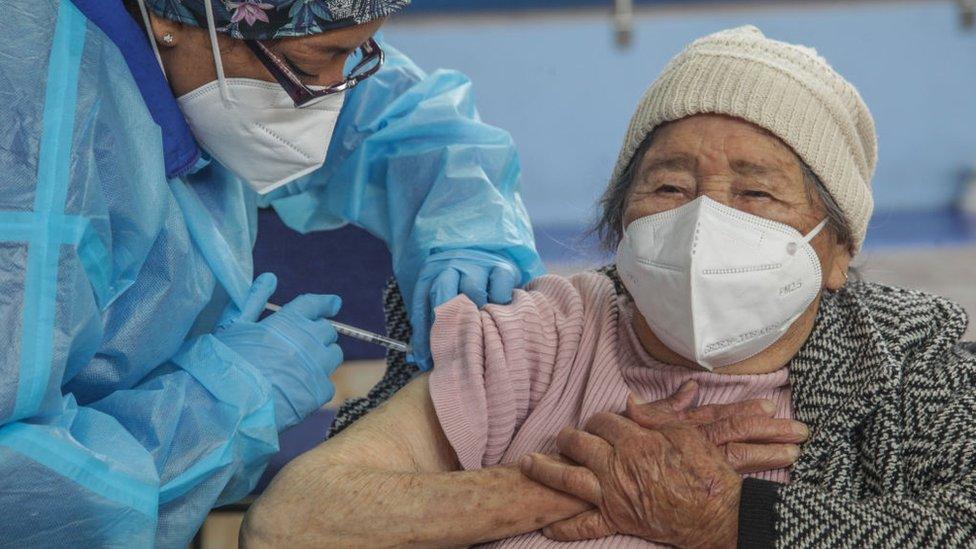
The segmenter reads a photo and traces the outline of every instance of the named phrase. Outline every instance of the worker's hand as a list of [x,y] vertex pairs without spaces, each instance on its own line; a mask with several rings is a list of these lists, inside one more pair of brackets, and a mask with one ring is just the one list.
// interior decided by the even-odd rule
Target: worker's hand
[[305,416],[328,402],[334,396],[334,387],[329,378],[343,358],[342,351],[336,343],[337,333],[327,318],[334,316],[341,308],[341,301],[337,296],[308,294],[300,296],[260,322],[255,321],[274,289],[275,280],[259,277],[255,282],[247,301],[236,316],[231,312],[227,314],[224,323],[213,333],[217,338],[244,358],[265,376],[272,388],[275,408],[276,425],[279,432],[301,421]]
[[430,330],[434,320],[434,309],[460,294],[465,294],[479,309],[488,303],[505,304],[511,303],[513,290],[520,282],[520,271],[511,261],[499,255],[478,250],[460,249],[431,254],[420,273],[411,302],[412,352],[410,359],[425,371],[432,367],[429,342]]

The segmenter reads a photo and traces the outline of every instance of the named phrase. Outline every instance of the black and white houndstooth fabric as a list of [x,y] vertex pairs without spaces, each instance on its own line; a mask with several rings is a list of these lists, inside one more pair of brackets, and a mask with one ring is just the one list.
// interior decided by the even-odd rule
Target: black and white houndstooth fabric
[[[913,547],[976,546],[976,356],[959,343],[968,323],[965,312],[952,302],[932,295],[862,282],[850,282],[840,292],[824,294],[814,332],[790,365],[794,417],[810,426],[812,434],[792,472],[790,485],[776,487],[772,509],[774,531],[760,537],[779,547]],[[388,353],[388,372],[367,397],[346,402],[340,410],[331,434],[337,433],[396,392],[419,373],[415,365],[406,363],[403,353]],[[384,293],[388,334],[409,341],[410,326],[396,283],[391,280]],[[619,294],[624,291],[612,266],[600,270],[614,281]]]
[[811,427],[812,437],[803,447],[788,486],[778,488],[774,512],[775,545],[781,547],[976,547],[976,357],[957,343],[967,327],[967,316],[959,306],[939,297],[859,281],[824,297],[813,334],[789,367],[795,418]]
[[[339,409],[328,435],[330,437],[340,432],[361,417],[390,398],[394,393],[404,386],[420,372],[415,364],[406,362],[406,354],[388,349],[386,358],[387,369],[383,377],[370,391],[366,397],[355,398],[346,400]],[[390,278],[383,292],[383,300],[386,329],[389,337],[402,341],[410,341],[412,331],[404,302],[395,278]]]

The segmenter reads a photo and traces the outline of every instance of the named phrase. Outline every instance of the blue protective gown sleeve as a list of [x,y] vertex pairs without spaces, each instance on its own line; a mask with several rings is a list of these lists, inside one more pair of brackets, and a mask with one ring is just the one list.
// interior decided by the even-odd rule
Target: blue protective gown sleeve
[[337,123],[324,168],[266,196],[262,202],[272,204],[285,223],[300,232],[329,229],[349,223],[362,227],[384,241],[391,251],[394,271],[409,308],[418,276],[431,253],[468,248],[494,254],[513,262],[521,272],[521,284],[543,273],[543,266],[535,249],[532,231],[520,194],[520,164],[510,133],[482,122],[476,110],[470,81],[458,71],[440,70],[427,74],[389,44],[380,42],[388,57],[382,69],[349,92]]
[[240,500],[252,490],[269,457],[278,450],[274,406],[268,382],[251,364],[212,335],[203,335],[188,341],[170,363],[153,371],[146,380],[130,390],[115,391],[90,407],[115,419],[151,456],[158,475],[158,523],[155,535],[156,546],[165,547],[185,547],[212,507]]
[[88,406],[78,406],[70,393],[55,408],[47,407],[43,414],[4,424],[0,431],[0,484],[4,485],[0,501],[6,508],[33,512],[7,514],[0,529],[0,546],[48,546],[54,537],[70,546],[185,547],[213,505],[236,501],[250,492],[269,455],[277,450],[274,410],[266,381],[240,356],[209,335],[190,340],[168,365],[156,369],[147,380],[130,389],[117,391]]
[[[277,444],[273,404],[267,380],[241,356],[209,334],[212,323],[203,322],[208,310],[223,308],[215,299],[215,278],[164,175],[162,142],[118,49],[66,0],[5,5],[0,34],[20,38],[0,42],[0,119],[7,121],[0,143],[0,294],[0,506],[6,513],[0,524],[0,546],[139,547],[184,547],[212,505],[244,496],[253,486]],[[212,168],[201,171],[197,191],[223,236],[230,256],[241,259],[243,272],[250,277],[250,248],[255,233],[253,199],[222,171]]]

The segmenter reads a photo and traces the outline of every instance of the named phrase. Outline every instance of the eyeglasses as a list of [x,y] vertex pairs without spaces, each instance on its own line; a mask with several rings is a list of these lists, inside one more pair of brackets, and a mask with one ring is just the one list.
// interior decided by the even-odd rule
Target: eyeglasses
[[359,49],[362,59],[341,82],[323,88],[313,89],[304,84],[298,76],[291,70],[285,62],[262,43],[255,40],[245,40],[245,42],[259,60],[289,95],[297,108],[308,106],[318,102],[327,96],[349,90],[365,79],[377,72],[385,60],[385,54],[375,40],[370,37]]

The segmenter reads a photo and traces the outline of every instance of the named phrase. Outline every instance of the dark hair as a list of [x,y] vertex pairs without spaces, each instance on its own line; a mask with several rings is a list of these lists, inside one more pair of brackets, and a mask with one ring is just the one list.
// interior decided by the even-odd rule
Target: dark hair
[[599,202],[601,214],[593,229],[604,249],[611,252],[615,251],[623,235],[623,217],[631,187],[636,180],[638,167],[644,155],[650,147],[654,133],[653,130],[644,140],[631,158],[626,168],[617,178],[610,181]]
[[[592,231],[598,236],[603,247],[610,252],[614,252],[623,235],[623,217],[630,191],[636,179],[639,166],[644,155],[651,146],[654,132],[650,132],[633,155],[625,170],[616,179],[611,181],[600,199],[601,214]],[[826,229],[835,235],[836,241],[847,246],[849,252],[853,255],[854,251],[853,231],[843,211],[820,179],[801,158],[800,162],[807,196],[813,202],[819,199],[824,208],[828,220]]]
[[123,0],[122,2],[125,9],[129,12],[130,16],[134,19],[140,29],[141,28],[145,33],[146,30],[143,18],[142,19],[140,8],[135,0]]

